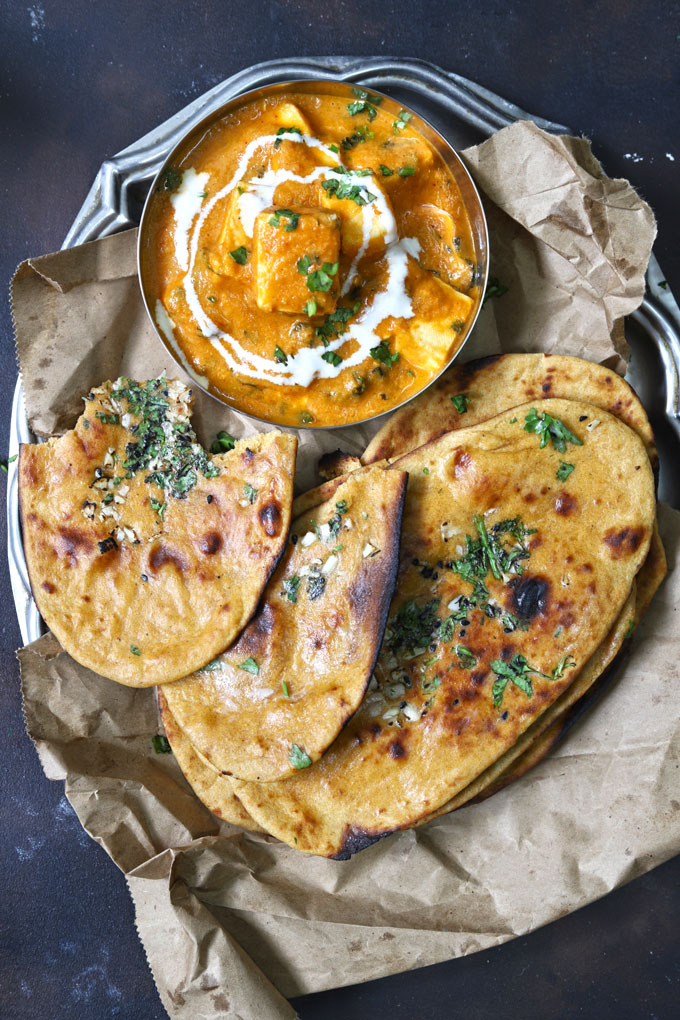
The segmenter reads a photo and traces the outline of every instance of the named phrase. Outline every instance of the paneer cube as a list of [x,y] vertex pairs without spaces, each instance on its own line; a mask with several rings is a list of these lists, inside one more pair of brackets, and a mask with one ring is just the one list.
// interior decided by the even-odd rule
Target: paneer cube
[[258,307],[265,311],[275,311],[293,314],[305,314],[310,301],[316,302],[316,314],[327,314],[335,310],[339,290],[338,267],[340,248],[340,222],[336,214],[323,210],[307,208],[282,209],[273,207],[257,215],[254,233],[254,257],[256,300]]
[[[313,146],[309,147],[299,143],[281,140],[276,146],[271,159],[272,169],[277,170],[283,168],[291,169],[299,174],[308,173],[310,168],[316,165],[336,166],[339,160],[337,155],[327,154],[320,148]],[[274,118],[278,129],[285,129],[297,131],[304,135],[314,136],[314,132],[308,120],[302,112],[295,104],[286,102],[277,107],[274,112]]]
[[[339,199],[323,189],[320,201],[324,207],[336,213],[341,219],[341,246],[343,252],[353,259],[362,246],[364,218],[369,217],[369,241],[366,253],[374,257],[385,247],[385,236],[389,225],[385,221],[385,217],[379,213],[377,206],[373,202],[362,206],[349,199]],[[368,191],[372,191],[372,186],[365,177],[363,181]],[[391,213],[391,207],[386,195],[385,201]]]
[[429,371],[435,371],[443,367],[453,350],[457,348],[464,330],[466,320],[473,306],[473,300],[432,274],[412,268],[408,278],[410,286],[414,313],[413,318],[398,320],[394,331],[395,347],[403,357],[416,367]]

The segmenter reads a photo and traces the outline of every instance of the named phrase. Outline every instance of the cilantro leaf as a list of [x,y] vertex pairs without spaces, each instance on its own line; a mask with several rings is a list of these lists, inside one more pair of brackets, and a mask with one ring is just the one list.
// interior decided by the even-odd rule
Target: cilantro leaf
[[259,667],[258,665],[252,656],[249,656],[243,663],[239,664],[238,668],[243,670],[253,675],[259,675]]
[[256,500],[258,494],[258,490],[249,483],[245,483],[243,488],[244,496],[248,500],[250,504],[254,504]]
[[300,576],[294,575],[283,581],[283,591],[290,603],[297,603],[298,590],[300,583]]
[[229,252],[229,255],[237,264],[244,265],[246,264],[248,256],[247,250],[245,246],[240,246],[234,250]]
[[288,358],[284,351],[277,345],[274,351],[274,356],[275,360],[284,364],[287,364]]
[[470,398],[464,394],[457,394],[450,397],[451,401],[459,414],[463,414],[467,412],[470,402]]
[[298,770],[301,770],[309,767],[312,763],[311,759],[308,754],[301,749],[297,744],[293,744],[289,753],[289,763]]
[[[274,214],[268,221],[268,225],[278,228],[283,227],[284,231],[291,232],[297,228],[300,216],[301,215],[286,208],[282,208],[277,210]],[[288,221],[284,223],[281,222],[282,219]]]
[[156,754],[161,754],[172,753],[171,746],[166,736],[162,735],[156,735],[152,737],[152,745]]
[[559,481],[564,481],[568,478],[571,473],[575,468],[575,464],[567,463],[560,461],[560,465],[557,470],[556,475],[556,479]]
[[540,448],[544,449],[551,441],[554,448],[561,453],[565,452],[567,442],[580,446],[584,443],[568,429],[561,420],[552,416],[547,412],[538,413],[535,408],[531,408],[525,419],[524,431],[533,432],[540,436]]
[[391,353],[390,354],[388,342],[386,340],[382,340],[378,345],[370,350],[371,356],[376,360],[384,364],[388,367],[392,367],[399,359],[399,352]]

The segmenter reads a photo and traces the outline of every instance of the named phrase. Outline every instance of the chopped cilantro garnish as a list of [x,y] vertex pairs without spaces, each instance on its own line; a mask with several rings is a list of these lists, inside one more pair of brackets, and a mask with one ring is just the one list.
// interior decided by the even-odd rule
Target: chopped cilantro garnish
[[390,354],[388,342],[386,340],[382,340],[378,345],[370,350],[371,356],[376,360],[389,367],[392,367],[400,358],[399,352],[391,353]]
[[339,366],[342,362],[343,359],[336,353],[331,351],[326,351],[322,356],[322,360],[326,361],[334,367]]
[[216,440],[211,444],[210,451],[216,454],[229,451],[235,447],[235,439],[231,435],[224,431],[220,431],[217,436]]
[[156,511],[160,519],[163,520],[164,513],[167,507],[167,501],[161,502],[153,497],[149,497],[149,501],[151,506],[154,511]]
[[211,295],[212,296],[208,296],[207,300],[212,303],[216,303],[216,297]]
[[288,359],[287,356],[280,346],[276,345],[274,352],[274,356],[275,360],[284,364],[287,364]]
[[559,481],[565,481],[569,476],[574,469],[576,465],[570,463],[566,463],[560,460],[560,465],[557,470],[556,475],[556,479]]
[[395,132],[404,130],[407,124],[412,118],[412,114],[403,109],[401,109],[396,120],[393,123],[393,128]]
[[317,310],[317,303],[314,299],[310,299],[306,304],[304,310],[308,317],[312,317],[316,314]]
[[322,188],[331,196],[335,197],[340,200],[345,199],[352,201],[359,206],[364,206],[374,201],[377,196],[369,191],[366,186],[362,185],[352,184],[346,181],[335,178],[322,181]]
[[315,329],[315,333],[327,347],[329,341],[345,332],[348,320],[358,311],[360,305],[356,304],[352,308],[343,306],[336,309],[336,311],[326,316],[322,324]]
[[130,652],[134,655],[137,656],[141,656],[142,653],[138,646],[131,644],[129,647]]
[[258,490],[249,483],[245,483],[243,489],[244,494],[245,498],[250,502],[248,503],[254,504],[256,500],[258,494]]
[[371,94],[361,89],[353,88],[354,95],[358,97],[356,101],[347,105],[347,109],[351,116],[355,116],[363,112],[367,113],[369,121],[373,121],[377,115],[377,111],[376,107],[382,102],[383,97]]
[[[300,216],[301,215],[286,208],[282,208],[277,210],[274,214],[268,221],[268,225],[278,228],[282,226],[285,232],[292,232],[297,228]],[[287,221],[282,224],[281,219]]]
[[451,397],[451,401],[459,414],[463,414],[467,412],[470,402],[470,398],[464,394],[457,394]]
[[502,296],[508,291],[508,287],[501,283],[498,278],[494,276],[490,276],[488,279],[487,285],[482,302],[482,307],[488,299]]
[[242,663],[238,665],[238,668],[243,670],[253,675],[259,675],[259,667],[258,665],[252,656],[250,656]]
[[180,186],[182,179],[182,172],[176,168],[168,167],[161,173],[157,191],[174,191]]
[[374,137],[373,132],[369,130],[367,126],[364,125],[351,135],[342,139],[341,145],[344,150],[350,150],[366,140]]
[[477,657],[465,647],[459,644],[456,648],[456,652],[461,667],[465,669],[472,669],[477,663]]
[[540,448],[543,449],[551,441],[554,448],[561,453],[565,452],[567,442],[580,446],[584,443],[568,429],[562,421],[545,412],[538,413],[535,408],[531,408],[525,419],[524,431],[533,432],[540,436]]
[[278,149],[281,143],[281,141],[286,140],[279,137],[285,134],[296,134],[302,136],[302,133],[300,129],[296,127],[283,127],[277,130],[277,137],[274,143],[274,148]]
[[465,324],[465,320],[455,320],[451,325],[452,330],[458,334],[462,332]]
[[348,509],[348,505],[347,501],[343,499],[343,500],[336,502],[335,507],[339,515],[343,515],[347,513]]
[[301,749],[297,744],[293,744],[289,753],[289,761],[298,771],[309,767],[312,763],[311,759],[308,754]]
[[297,269],[300,274],[306,275],[309,269],[312,265],[314,261],[313,257],[309,255],[304,255],[298,260],[297,265]]
[[284,678],[284,680],[282,680],[282,687],[283,693],[286,698],[290,698],[290,690],[287,682]]
[[321,268],[314,270],[307,275],[307,286],[310,291],[315,292],[328,292],[331,288],[333,284],[333,278],[337,273],[339,265],[337,262],[332,264],[325,261]]
[[496,552],[489,538],[483,517],[479,514],[474,514],[473,521],[477,530],[490,567],[493,575],[498,581],[503,577],[497,561]]
[[248,256],[247,250],[245,246],[240,246],[234,250],[229,252],[230,257],[237,263],[241,265],[246,264]]
[[441,685],[441,679],[437,676],[427,679],[423,678],[421,681],[421,690],[426,693],[438,689]]
[[152,737],[152,745],[156,754],[162,754],[171,753],[171,746],[165,735],[156,735]]
[[575,667],[576,663],[569,655],[562,658],[551,674],[545,674],[530,665],[525,657],[517,653],[508,663],[501,660],[493,660],[490,665],[497,678],[493,685],[492,694],[495,708],[499,708],[502,703],[503,695],[508,683],[511,682],[521,690],[530,698],[533,694],[532,680],[529,674],[533,674],[548,680],[556,680],[561,678],[566,669]]
[[96,412],[95,417],[101,421],[105,424],[116,425],[120,425],[120,415],[112,413]]
[[386,640],[389,648],[394,652],[404,649],[410,652],[417,648],[424,648],[428,646],[440,628],[441,622],[437,614],[437,610],[440,603],[440,599],[433,599],[419,607],[414,600],[409,600],[401,606],[389,626],[389,638],[386,634]]
[[339,149],[337,145],[334,144],[330,144],[329,147],[330,150],[337,154],[339,153]]
[[398,170],[398,174],[401,178],[408,177],[415,175],[416,169],[415,167],[403,167]]
[[287,598],[292,603],[297,603],[298,590],[300,583],[300,576],[294,575],[283,581],[283,591]]
[[382,176],[386,177],[394,175],[394,171],[384,164],[380,164],[379,167]]
[[629,639],[632,635],[634,630],[634,620],[635,619],[631,618],[628,623],[624,637],[625,639]]

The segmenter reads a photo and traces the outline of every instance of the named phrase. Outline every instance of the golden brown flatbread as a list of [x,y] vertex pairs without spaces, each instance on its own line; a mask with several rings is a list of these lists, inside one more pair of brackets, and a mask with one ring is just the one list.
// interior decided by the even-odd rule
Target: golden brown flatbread
[[495,416],[505,409],[531,401],[559,398],[591,403],[616,416],[634,430],[644,442],[655,472],[658,461],[652,430],[643,407],[630,385],[613,371],[598,364],[575,357],[539,354],[506,354],[453,365],[433,386],[393,414],[369,444],[361,459],[363,464],[395,458],[454,429],[467,428]]
[[19,464],[19,494],[25,553],[34,597],[44,620],[68,653],[84,666],[121,683],[138,688],[174,680],[206,664],[235,638],[249,620],[285,545],[290,521],[296,439],[274,431],[237,443],[233,451],[210,457],[198,444],[190,424],[191,391],[180,382],[161,377],[141,384],[124,379],[105,383],[86,398],[85,410],[72,431],[41,445],[22,445]]
[[253,832],[263,833],[266,831],[253,820],[234,793],[228,778],[221,775],[203,762],[173,717],[163,693],[164,688],[159,686],[158,693],[159,707],[166,735],[178,764],[182,772],[201,802],[217,817],[224,821],[241,827]]
[[[655,513],[653,476],[644,444],[628,426],[590,404],[546,399],[537,414],[533,404],[523,405],[474,427],[450,433],[399,459],[393,467],[409,472],[397,590],[376,671],[377,686],[320,761],[298,775],[273,785],[234,781],[235,791],[253,817],[271,833],[304,851],[343,859],[389,833],[431,815],[514,745],[524,732],[566,691],[605,638],[622,609],[650,545]],[[538,434],[524,427],[550,424],[550,442],[541,449]],[[562,464],[573,466],[565,478]]]
[[541,760],[554,744],[562,730],[567,711],[582,698],[615,659],[629,634],[635,611],[636,588],[634,581],[631,592],[622,610],[606,638],[595,651],[574,681],[556,701],[521,735],[515,745],[455,796],[430,815],[419,821],[416,825],[421,825],[451,812],[477,798],[485,798],[522,775]]
[[164,688],[170,711],[198,751],[223,774],[268,783],[303,770],[323,754],[361,702],[377,656],[396,579],[402,510],[407,474],[377,467],[350,476],[331,499],[293,521],[290,542],[255,617],[236,642],[205,669]]

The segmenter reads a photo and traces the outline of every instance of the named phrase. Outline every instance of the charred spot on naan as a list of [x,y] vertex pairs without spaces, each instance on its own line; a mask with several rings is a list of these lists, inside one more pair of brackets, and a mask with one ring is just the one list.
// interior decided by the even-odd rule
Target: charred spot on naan
[[618,530],[612,529],[607,532],[604,537],[604,541],[608,547],[612,559],[619,559],[634,555],[640,547],[645,537],[646,529],[642,526],[628,526]]

